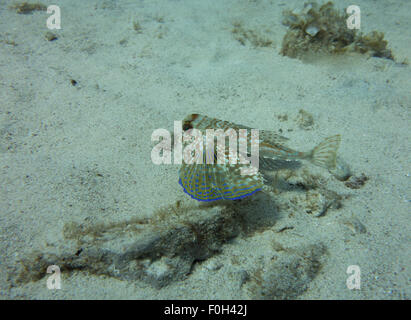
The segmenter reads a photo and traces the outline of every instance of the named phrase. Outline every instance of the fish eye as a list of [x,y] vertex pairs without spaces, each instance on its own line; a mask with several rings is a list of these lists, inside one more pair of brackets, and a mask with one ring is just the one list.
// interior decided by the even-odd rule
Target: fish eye
[[193,128],[193,126],[189,123],[184,123],[183,126],[183,130],[186,131]]

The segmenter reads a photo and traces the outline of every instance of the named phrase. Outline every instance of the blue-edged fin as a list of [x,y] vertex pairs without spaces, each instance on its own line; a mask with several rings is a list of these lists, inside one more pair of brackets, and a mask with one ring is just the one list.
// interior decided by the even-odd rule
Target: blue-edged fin
[[232,200],[240,199],[249,196],[262,189],[263,182],[259,175],[255,177],[247,176],[238,176],[238,173],[234,176],[227,171],[227,167],[213,164],[194,165],[189,165],[183,164],[180,170],[180,176],[179,183],[183,188],[185,193],[189,194],[194,199],[201,201]]
[[189,194],[193,198],[200,201],[213,201],[217,200],[222,199],[221,193],[218,187],[218,182],[214,173],[212,169],[214,166],[205,164],[201,165],[189,165],[183,164],[180,170],[180,176],[179,183],[183,188],[185,193]]
[[[240,199],[249,196],[262,189],[263,185],[263,180],[259,173],[253,176],[245,175],[241,175],[241,167],[238,165],[231,165],[227,163],[223,164],[217,164],[217,159],[213,151],[207,155],[207,151],[203,153],[203,164],[187,164],[183,163],[180,169],[179,178],[179,183],[183,188],[185,193],[189,194],[192,198],[200,201],[233,200]],[[214,156],[214,164],[207,164],[205,160]]]
[[224,191],[224,199],[228,199],[232,200],[239,199],[249,196],[263,189],[264,183],[263,178],[259,172],[253,175],[241,175],[241,170],[239,166],[229,166],[228,174],[226,176],[225,184],[223,189]]
[[330,137],[326,139],[313,149],[310,153],[310,161],[314,164],[321,167],[331,170],[335,168],[336,166],[337,151],[339,147],[341,140],[341,135],[336,135]]
[[198,157],[203,157],[203,164],[187,164],[183,162],[180,169],[179,176],[179,183],[183,188],[185,193],[189,194],[194,199],[201,201],[213,201],[223,199],[219,187],[222,183],[221,179],[223,176],[214,171],[218,167],[215,165],[207,164],[207,160],[214,156],[213,150],[209,153],[203,152],[202,154],[196,155],[196,161]]

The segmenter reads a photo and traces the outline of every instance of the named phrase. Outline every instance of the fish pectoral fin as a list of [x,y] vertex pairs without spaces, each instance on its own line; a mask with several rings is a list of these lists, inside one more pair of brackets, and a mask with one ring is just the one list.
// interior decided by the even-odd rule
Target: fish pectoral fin
[[336,168],[336,163],[337,151],[339,147],[341,140],[341,135],[336,135],[330,137],[326,139],[313,149],[310,154],[311,162],[316,165],[330,170]]

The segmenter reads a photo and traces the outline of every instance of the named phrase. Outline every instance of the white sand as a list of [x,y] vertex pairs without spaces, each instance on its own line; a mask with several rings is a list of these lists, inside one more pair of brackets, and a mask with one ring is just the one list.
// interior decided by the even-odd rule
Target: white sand
[[[50,43],[45,39],[47,15],[44,11],[22,16],[7,8],[13,1],[4,1],[0,8],[1,193],[0,208],[0,298],[5,299],[27,298],[60,299],[109,298],[154,299],[175,298],[230,299],[250,297],[245,290],[239,290],[239,274],[266,256],[267,249],[273,241],[289,247],[323,242],[328,252],[320,271],[298,299],[411,299],[410,146],[411,71],[409,66],[382,59],[354,57],[323,60],[309,65],[280,55],[281,41],[287,29],[281,23],[281,12],[286,8],[302,8],[301,1],[228,0],[140,1],[123,0],[85,1],[42,1],[60,6],[62,11],[62,29],[55,31],[59,39]],[[194,112],[262,129],[281,130],[297,150],[308,150],[328,136],[339,133],[343,136],[339,153],[350,165],[355,175],[365,174],[370,178],[363,188],[351,190],[322,169],[328,188],[351,197],[344,200],[342,208],[329,210],[324,217],[316,218],[299,211],[285,221],[280,212],[273,230],[291,222],[294,230],[278,233],[268,229],[251,237],[240,237],[224,245],[222,253],[196,266],[188,278],[159,290],[142,283],[125,281],[79,272],[63,275],[63,289],[55,291],[46,289],[46,278],[11,288],[9,279],[19,258],[36,249],[43,250],[63,240],[62,227],[69,221],[122,221],[138,215],[150,216],[154,210],[180,200],[193,203],[178,184],[178,166],[157,166],[151,163],[151,134],[156,127],[172,130],[174,121]],[[362,13],[362,31],[382,30],[397,60],[410,59],[411,2],[358,0]],[[267,36],[274,40],[274,48],[254,48],[248,43],[244,46],[235,40],[230,30],[234,21],[242,21],[247,28],[267,31]],[[361,269],[361,290],[349,290],[346,286],[348,265],[358,265]],[[314,116],[314,127],[310,130],[301,129],[295,120],[301,108]],[[353,215],[366,227],[366,232],[354,234],[340,221]],[[138,21],[142,28],[139,34],[133,28],[133,21]],[[340,8],[350,5],[350,1],[335,1]],[[280,121],[277,116],[288,114],[288,121]],[[76,79],[78,86],[72,86],[70,79]]]

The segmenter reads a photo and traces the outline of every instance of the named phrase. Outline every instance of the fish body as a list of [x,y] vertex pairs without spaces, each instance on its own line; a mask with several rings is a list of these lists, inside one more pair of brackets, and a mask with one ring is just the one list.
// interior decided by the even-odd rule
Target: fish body
[[[228,147],[221,151],[225,155],[223,163],[208,163],[209,158],[217,159],[218,149],[208,150],[204,149],[201,154],[196,154],[197,157],[203,157],[202,164],[195,163],[189,164],[183,162],[179,174],[179,182],[185,192],[198,201],[213,201],[222,199],[231,200],[241,199],[264,189],[264,178],[258,170],[255,174],[243,175],[241,169],[248,165],[237,163],[230,163]],[[329,137],[309,152],[299,152],[284,145],[288,139],[271,131],[259,130],[259,163],[264,165],[270,160],[288,161],[305,159],[316,165],[331,170],[336,167],[336,154],[341,140],[340,135]],[[205,139],[207,129],[222,130],[234,129],[237,133],[239,129],[247,129],[247,145],[251,144],[252,139],[251,128],[230,122],[217,119],[198,114],[190,114],[183,121],[182,130],[189,133],[191,129],[196,129],[201,131],[204,137],[203,145],[206,146]]]

